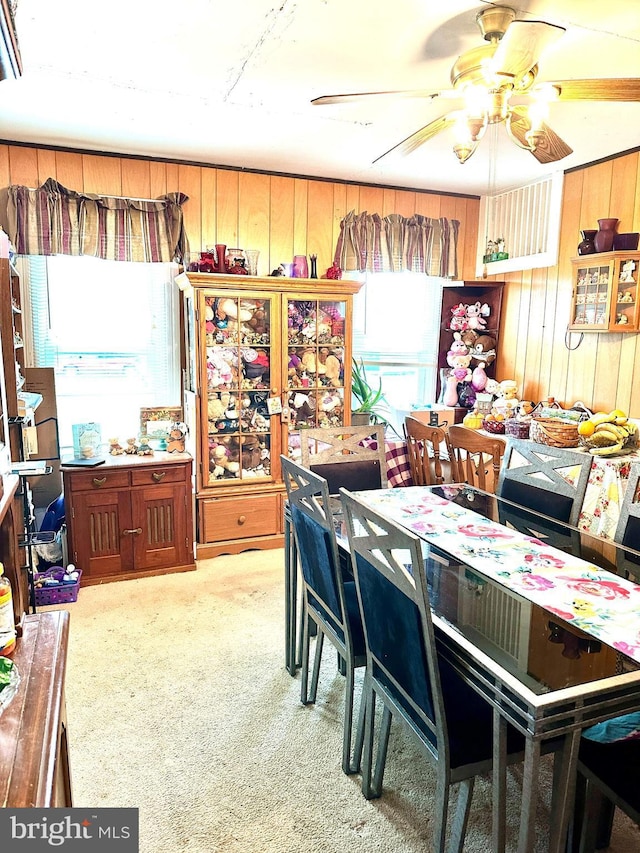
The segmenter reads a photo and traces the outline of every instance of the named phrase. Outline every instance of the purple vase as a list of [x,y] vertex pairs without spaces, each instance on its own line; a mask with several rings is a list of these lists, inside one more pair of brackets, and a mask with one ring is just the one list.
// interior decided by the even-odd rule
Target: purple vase
[[619,220],[615,218],[598,219],[599,229],[594,237],[595,253],[607,252],[612,250],[616,226]]

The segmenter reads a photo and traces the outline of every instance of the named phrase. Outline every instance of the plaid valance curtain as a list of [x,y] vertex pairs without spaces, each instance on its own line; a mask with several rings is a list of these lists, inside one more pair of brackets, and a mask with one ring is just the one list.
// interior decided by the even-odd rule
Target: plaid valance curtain
[[379,214],[357,213],[351,211],[342,221],[334,261],[342,270],[359,270],[379,273],[405,271],[425,273],[429,275],[450,278],[458,278],[457,249],[459,221],[443,218],[435,219],[417,214],[407,218],[395,213],[381,218]]
[[9,236],[18,254],[33,255],[88,255],[108,260],[151,262],[181,262],[188,257],[189,246],[183,223],[182,204],[189,199],[185,194],[172,193],[153,201],[93,195],[70,190],[50,178],[37,189],[20,186],[8,187],[8,214]]

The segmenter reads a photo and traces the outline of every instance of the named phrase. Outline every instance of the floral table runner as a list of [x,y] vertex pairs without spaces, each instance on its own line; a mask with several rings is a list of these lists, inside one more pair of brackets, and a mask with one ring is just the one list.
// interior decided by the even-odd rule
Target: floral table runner
[[[545,544],[541,541],[487,519],[482,515],[443,498],[424,487],[361,492],[357,493],[359,499],[377,511],[397,521],[423,539],[434,544],[469,566],[628,656],[640,663],[640,586],[585,561]],[[459,489],[451,489],[452,499]]]

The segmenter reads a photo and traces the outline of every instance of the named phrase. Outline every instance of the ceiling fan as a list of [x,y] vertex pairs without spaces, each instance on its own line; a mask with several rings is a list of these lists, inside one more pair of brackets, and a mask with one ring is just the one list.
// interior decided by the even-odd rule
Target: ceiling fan
[[488,126],[504,122],[508,135],[515,144],[531,152],[541,164],[559,161],[573,152],[546,122],[549,104],[554,101],[640,101],[640,78],[579,79],[537,83],[539,58],[547,48],[563,35],[565,28],[541,21],[516,20],[516,10],[505,6],[490,6],[478,12],[476,20],[486,44],[471,49],[458,57],[451,70],[451,89],[432,93],[426,89],[329,95],[312,99],[312,105],[325,105],[384,95],[461,101],[461,107],[443,115],[424,126],[374,160],[375,163],[392,152],[408,154],[446,129],[453,128],[456,140],[453,149],[460,162],[465,163],[476,149]]

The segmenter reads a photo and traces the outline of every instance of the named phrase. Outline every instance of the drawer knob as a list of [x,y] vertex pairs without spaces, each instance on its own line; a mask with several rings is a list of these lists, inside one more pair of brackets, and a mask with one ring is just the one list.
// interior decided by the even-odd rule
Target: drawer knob
[[93,478],[92,482],[93,482],[94,486],[99,487],[103,486],[106,482],[108,478],[104,477],[102,478]]
[[142,532],[142,528],[138,527],[139,528],[131,529],[124,529],[123,531],[123,535],[140,535]]
[[246,520],[246,516],[244,515],[238,517],[238,524],[240,525],[244,524]]
[[160,482],[165,477],[166,473],[167,472],[154,472],[153,471],[152,476],[155,482]]

